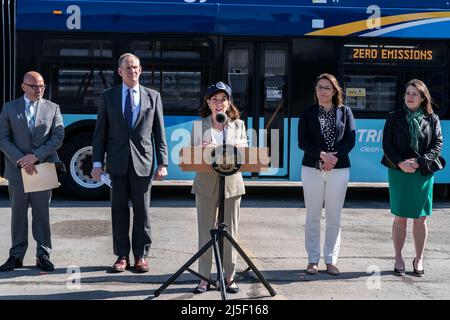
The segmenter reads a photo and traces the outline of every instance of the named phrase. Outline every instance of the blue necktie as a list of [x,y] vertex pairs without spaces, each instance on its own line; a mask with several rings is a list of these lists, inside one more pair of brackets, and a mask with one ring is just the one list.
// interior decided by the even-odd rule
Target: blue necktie
[[35,120],[35,116],[34,103],[30,101],[25,111],[26,115],[27,123],[30,130],[31,130],[34,128]]
[[127,91],[128,91],[125,101],[124,116],[127,123],[129,129],[133,128],[132,127],[133,114],[131,102],[131,93],[132,89],[128,89]]

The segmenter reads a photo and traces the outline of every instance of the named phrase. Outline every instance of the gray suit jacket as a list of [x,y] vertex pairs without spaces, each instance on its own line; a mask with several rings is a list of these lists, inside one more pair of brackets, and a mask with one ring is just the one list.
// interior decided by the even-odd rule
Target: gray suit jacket
[[[219,175],[214,172],[197,172],[192,187],[191,193],[199,195],[208,198],[216,198],[218,195]],[[227,120],[226,139],[227,144],[239,144],[246,143],[247,139],[245,124],[242,120],[237,119],[233,121]],[[242,174],[239,172],[233,175],[225,177],[225,197],[228,198],[245,194],[245,189]],[[202,118],[201,123],[202,135],[192,135],[192,140],[191,142],[193,146],[202,146],[202,140],[212,141],[212,134],[211,130],[212,126],[212,121],[210,116]],[[200,127],[200,124],[198,123],[193,125]]]
[[41,98],[38,103],[36,113],[35,126],[31,133],[28,126],[25,114],[25,104],[24,97],[17,99],[5,104],[0,115],[0,149],[5,155],[5,177],[11,182],[17,182],[22,180],[20,167],[15,162],[25,155],[31,153],[35,154],[40,162],[50,162],[55,163],[59,161],[57,151],[62,145],[64,138],[64,129],[62,116],[58,105],[48,100]]
[[157,161],[159,165],[168,165],[168,153],[164,125],[163,112],[160,94],[154,90],[140,86],[140,99],[141,109],[133,128],[129,130],[122,111],[122,84],[104,91],[101,96],[98,108],[98,113],[93,140],[93,161],[104,163],[105,154],[106,152],[106,171],[113,175],[123,175],[127,173],[130,152],[132,158],[132,162],[137,175],[142,177],[152,175],[153,149],[155,147]]

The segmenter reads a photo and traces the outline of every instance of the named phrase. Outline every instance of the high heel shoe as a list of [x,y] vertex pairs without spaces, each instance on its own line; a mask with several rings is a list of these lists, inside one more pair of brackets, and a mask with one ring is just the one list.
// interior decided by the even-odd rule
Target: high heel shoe
[[405,276],[406,273],[405,268],[406,267],[401,268],[397,268],[395,264],[394,265],[394,272],[393,270],[394,275],[399,276]]
[[424,275],[424,269],[418,270],[420,269],[416,269],[415,264],[415,259],[413,259],[413,275],[419,277],[423,277]]
[[393,270],[394,275],[399,276],[405,276],[406,272],[405,273],[405,268],[396,268],[394,265],[394,272]]

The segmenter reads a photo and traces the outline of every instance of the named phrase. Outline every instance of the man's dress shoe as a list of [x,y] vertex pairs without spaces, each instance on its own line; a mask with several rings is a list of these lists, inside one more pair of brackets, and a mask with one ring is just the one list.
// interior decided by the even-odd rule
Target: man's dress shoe
[[49,259],[48,255],[42,255],[36,258],[36,266],[43,270],[44,271],[52,271],[54,270],[54,266],[53,264]]
[[15,269],[15,268],[19,268],[23,267],[23,264],[21,259],[11,256],[10,256],[6,262],[2,265],[0,267],[0,272],[11,271]]
[[140,257],[136,259],[135,264],[135,270],[140,273],[144,273],[149,271],[149,264],[146,258],[145,258]]

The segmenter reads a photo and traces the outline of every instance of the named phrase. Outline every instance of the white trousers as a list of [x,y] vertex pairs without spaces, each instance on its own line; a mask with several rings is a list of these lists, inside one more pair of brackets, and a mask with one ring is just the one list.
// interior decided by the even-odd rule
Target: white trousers
[[304,197],[307,214],[306,213],[305,234],[305,244],[308,256],[308,263],[313,263],[318,264],[320,259],[320,225],[322,208],[325,207],[325,239],[323,247],[323,253],[325,264],[336,264],[340,247],[341,223],[341,212],[344,204],[346,192],[349,180],[349,168],[334,169],[330,171],[322,171],[306,166],[302,166],[302,177]]

